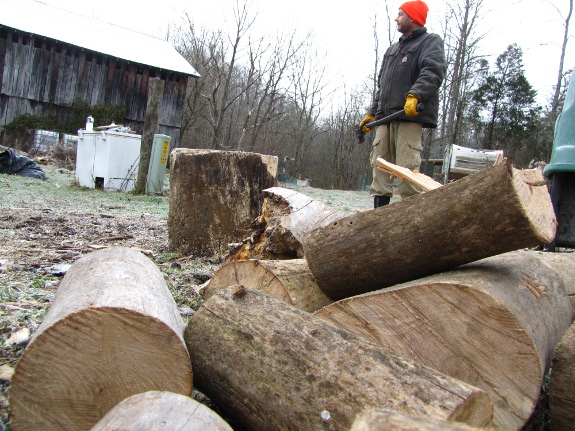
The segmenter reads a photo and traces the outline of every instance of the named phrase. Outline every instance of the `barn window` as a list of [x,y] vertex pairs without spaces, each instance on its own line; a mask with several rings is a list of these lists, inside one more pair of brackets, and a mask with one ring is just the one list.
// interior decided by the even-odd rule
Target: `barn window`
[[8,33],[6,29],[6,28],[0,26],[0,39],[8,40]]

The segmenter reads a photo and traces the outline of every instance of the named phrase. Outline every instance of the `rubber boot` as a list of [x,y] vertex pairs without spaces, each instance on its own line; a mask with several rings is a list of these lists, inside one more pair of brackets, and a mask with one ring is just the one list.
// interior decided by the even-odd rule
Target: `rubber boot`
[[390,199],[392,199],[388,196],[376,196],[378,195],[374,196],[374,208],[376,208],[381,207],[390,203]]

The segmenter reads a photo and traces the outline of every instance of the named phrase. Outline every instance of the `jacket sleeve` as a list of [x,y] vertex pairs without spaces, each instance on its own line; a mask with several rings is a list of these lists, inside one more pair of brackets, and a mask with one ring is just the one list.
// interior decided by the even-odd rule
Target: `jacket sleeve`
[[446,65],[443,42],[440,36],[436,34],[432,34],[424,41],[425,45],[421,51],[418,63],[419,69],[419,74],[408,94],[412,94],[417,97],[420,101],[424,101],[429,98],[432,94],[436,93],[444,80],[446,72]]

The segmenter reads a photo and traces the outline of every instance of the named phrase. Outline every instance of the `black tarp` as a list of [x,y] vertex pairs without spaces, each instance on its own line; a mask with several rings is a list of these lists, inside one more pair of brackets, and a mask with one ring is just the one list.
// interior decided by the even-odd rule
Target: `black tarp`
[[36,162],[27,157],[20,155],[9,149],[3,152],[0,152],[0,174],[14,174],[44,180],[46,176],[44,172]]

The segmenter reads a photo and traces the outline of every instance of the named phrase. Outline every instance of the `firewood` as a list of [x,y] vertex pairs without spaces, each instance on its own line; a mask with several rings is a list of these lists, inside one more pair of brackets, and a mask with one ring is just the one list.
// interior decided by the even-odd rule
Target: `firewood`
[[393,353],[292,306],[261,292],[239,286],[232,286],[216,293],[205,302],[190,320],[184,334],[194,370],[195,384],[229,417],[251,430],[310,430],[315,429],[348,430],[357,414],[367,406],[386,408],[453,421],[461,421],[474,425],[490,424],[493,408],[490,398],[482,391]]
[[164,391],[149,391],[126,398],[111,410],[93,427],[90,431],[144,431],[169,430],[202,431],[232,431],[231,427],[219,416],[206,406],[186,396]]
[[227,261],[252,259],[271,260],[303,258],[302,240],[305,234],[314,229],[325,226],[331,222],[346,217],[346,213],[332,208],[320,202],[293,190],[279,187],[272,187],[264,191],[264,201],[261,213],[253,225],[251,236],[244,241],[238,249],[233,250]]
[[487,428],[479,428],[470,426],[463,423],[455,422],[449,422],[432,418],[419,416],[401,414],[394,411],[376,408],[370,408],[365,410],[357,416],[350,431],[487,431]]
[[53,303],[39,328],[34,334],[17,365],[10,392],[11,424],[15,430],[89,430],[108,411],[126,397],[151,390],[162,390],[189,395],[192,390],[192,370],[183,337],[184,324],[161,273],[153,262],[140,253],[127,248],[115,247],[90,253],[73,264],[61,282]]
[[561,278],[533,253],[523,251],[508,253],[465,265],[455,270],[339,301],[316,312],[316,316],[390,350],[486,391],[494,401],[494,429],[518,430],[526,423],[538,401],[541,387],[554,347],[570,324],[572,312]]
[[555,236],[556,220],[547,187],[532,185],[541,174],[539,170],[521,171],[502,163],[439,188],[371,211],[363,212],[332,222],[328,226],[311,231],[304,239],[303,246],[308,265],[319,286],[331,299],[335,300],[375,290],[453,268],[466,263],[513,250],[547,243]]
[[217,291],[232,285],[243,285],[249,288],[261,291],[305,311],[314,312],[332,302],[319,288],[309,270],[305,259],[291,259],[289,260],[248,260],[228,263],[222,266],[214,275],[204,289],[203,295],[208,298]]
[[549,388],[549,403],[551,424],[553,431],[563,431],[572,430],[575,423],[575,324],[573,324],[565,333],[556,347],[553,358],[550,383]]

